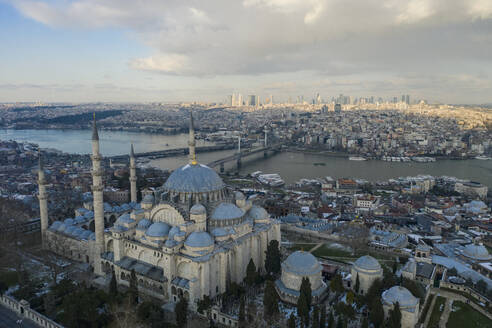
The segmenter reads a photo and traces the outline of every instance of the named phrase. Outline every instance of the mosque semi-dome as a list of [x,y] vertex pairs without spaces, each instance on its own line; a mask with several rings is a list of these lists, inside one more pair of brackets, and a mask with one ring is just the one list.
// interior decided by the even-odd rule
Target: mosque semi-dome
[[220,203],[214,210],[211,216],[212,220],[229,220],[241,218],[244,214],[244,210],[231,203]]
[[484,246],[480,244],[467,244],[462,252],[463,255],[474,260],[481,261],[486,261],[492,259],[492,257]]
[[173,171],[163,186],[166,189],[170,191],[190,193],[197,193],[217,191],[223,189],[225,186],[222,180],[214,170],[203,164],[187,164]]
[[190,214],[195,215],[199,215],[206,214],[206,208],[201,204],[196,204],[192,206],[190,210]]
[[187,237],[185,242],[185,246],[192,247],[208,247],[213,245],[214,244],[214,240],[212,238],[209,233],[203,231],[199,232],[195,231],[196,232],[193,232]]
[[251,217],[254,220],[264,220],[268,218],[269,216],[269,215],[265,209],[261,207],[257,206],[253,205],[255,206],[252,206],[248,213],[250,218]]
[[151,224],[147,230],[145,234],[150,237],[163,237],[169,234],[170,226],[167,224],[162,222],[156,222],[152,224]]
[[146,229],[153,223],[149,220],[144,218],[139,221],[137,225],[137,229]]
[[282,264],[284,270],[293,273],[297,275],[313,275],[318,273],[322,270],[321,266],[314,256],[309,252],[300,251],[296,251],[288,256],[288,257]]

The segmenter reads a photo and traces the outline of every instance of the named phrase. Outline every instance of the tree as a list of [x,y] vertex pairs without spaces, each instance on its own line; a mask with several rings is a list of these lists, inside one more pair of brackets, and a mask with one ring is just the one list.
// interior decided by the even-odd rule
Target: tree
[[272,274],[274,275],[279,273],[281,269],[281,256],[279,248],[279,244],[277,240],[271,240],[267,247],[265,261],[265,270],[266,270],[268,274]]
[[202,314],[203,314],[211,307],[212,303],[212,301],[208,295],[204,295],[203,299],[198,301],[197,304],[197,311]]
[[244,297],[241,297],[240,301],[238,318],[239,326],[242,327],[244,326],[245,322],[245,304]]
[[297,306],[297,312],[302,321],[305,326],[308,326],[310,321],[309,314],[310,313],[312,297],[311,286],[309,279],[305,276],[302,280],[300,288],[300,295],[298,299]]
[[343,317],[341,316],[340,315],[337,321],[336,328],[343,328]]
[[117,282],[115,272],[113,268],[112,270],[112,274],[110,283],[109,288],[109,295],[114,298],[115,297],[116,297],[118,293],[117,286]]
[[176,305],[175,309],[176,319],[177,326],[181,328],[185,327],[187,322],[188,302],[185,297],[181,298],[180,299]]
[[288,320],[287,324],[288,328],[296,328],[296,319],[293,313],[292,312]]
[[333,311],[330,311],[329,318],[328,316],[327,328],[335,328],[334,320],[334,316]]
[[346,295],[346,298],[348,305],[352,305],[352,304],[354,301],[354,297],[355,297],[353,292],[352,291],[348,291]]
[[256,281],[257,275],[256,267],[252,258],[251,258],[247,266],[246,276],[245,281],[248,286],[252,286],[254,285]]
[[320,322],[319,313],[320,315],[318,306],[314,306],[313,314],[313,318],[312,327],[315,328],[319,327]]
[[392,270],[393,274],[395,274],[397,270],[398,266],[397,262],[395,261],[394,261],[392,266]]
[[264,314],[266,318],[271,318],[275,313],[276,315],[279,311],[278,304],[278,300],[279,298],[277,293],[275,289],[273,281],[267,280],[266,283],[264,294],[263,304],[264,306]]
[[364,317],[362,323],[361,328],[369,328],[369,326],[368,322],[367,317]]
[[340,274],[336,274],[332,279],[330,283],[330,288],[333,292],[338,293],[340,293],[344,291],[343,283],[342,278]]
[[133,304],[137,304],[138,302],[138,283],[135,270],[133,269],[132,269],[130,277],[129,287],[128,291],[130,299],[133,303]]
[[164,313],[161,307],[155,303],[150,301],[146,301],[138,305],[137,311],[137,317],[139,321],[146,324],[152,328],[157,328],[163,326],[164,317]]
[[323,304],[322,303],[321,310],[321,311],[319,323],[319,328],[325,328],[326,326],[326,306]]
[[109,308],[109,312],[112,316],[115,327],[124,328],[130,328],[138,326],[138,311],[136,311],[133,303],[130,298],[125,298],[121,304],[117,302],[113,302]]
[[357,273],[355,286],[354,287],[356,293],[358,294],[359,292],[360,286],[360,282],[358,273]]
[[389,312],[388,320],[387,325],[388,328],[401,328],[401,317],[402,317],[400,309],[399,304],[400,303],[396,302],[393,308]]
[[369,315],[369,319],[374,326],[376,328],[382,327],[384,322],[384,310],[381,302],[378,296],[377,298],[373,298],[371,303],[370,304],[369,309],[370,311]]

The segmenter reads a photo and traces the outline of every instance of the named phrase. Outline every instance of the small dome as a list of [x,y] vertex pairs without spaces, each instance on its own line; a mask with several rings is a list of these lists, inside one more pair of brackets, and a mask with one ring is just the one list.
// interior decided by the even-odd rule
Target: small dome
[[175,235],[179,234],[180,232],[180,231],[179,227],[175,226],[173,226],[169,232],[168,240],[169,239],[173,239]]
[[69,226],[63,231],[67,234],[72,235],[75,230],[76,230],[76,226],[71,225],[73,226]]
[[55,221],[51,224],[50,229],[54,230],[58,230],[58,229],[62,224],[62,222],[60,221]]
[[190,192],[194,193],[199,192],[209,192],[223,189],[225,186],[222,180],[214,170],[202,164],[188,164],[173,171],[165,183],[163,187],[168,190],[179,192]]
[[167,235],[171,227],[167,224],[162,222],[157,222],[150,225],[145,234],[150,237],[163,237]]
[[269,215],[265,209],[261,207],[257,206],[252,206],[248,213],[251,218],[255,220],[264,220],[269,218]]
[[84,233],[85,229],[78,227],[72,232],[72,235],[77,237],[80,238],[80,236]]
[[62,232],[66,229],[67,226],[63,223],[62,224],[61,223],[57,229],[57,231]]
[[80,224],[78,223],[82,223],[87,219],[83,216],[76,216],[74,220],[76,222],[74,223]]
[[233,194],[235,195],[235,199],[238,200],[245,200],[246,198],[244,194],[241,192],[237,191]]
[[92,232],[88,230],[84,230],[84,231],[80,236],[81,239],[85,239],[88,240]]
[[479,245],[473,244],[469,244],[467,245],[466,245],[463,251],[462,250],[463,255],[474,260],[482,261],[486,261],[492,259],[492,257],[488,252],[484,245],[477,244]]
[[226,229],[219,227],[214,229],[213,229],[211,233],[216,237],[224,237],[229,235],[229,233]]
[[382,293],[382,299],[384,304],[390,305],[394,305],[397,301],[400,307],[405,308],[411,307],[415,307],[419,301],[419,300],[410,293],[405,287],[399,286],[394,286],[387,290]]
[[153,204],[154,200],[154,196],[152,194],[148,194],[143,198],[142,203],[147,204]]
[[64,220],[64,224],[67,226],[73,225],[74,224],[74,220],[70,218],[68,218]]
[[244,210],[241,209],[235,205],[231,203],[220,203],[214,210],[211,216],[212,220],[225,220],[241,218],[244,214]]
[[117,219],[115,224],[130,224],[135,222],[135,220],[131,218],[130,214],[126,213],[122,215]]
[[85,218],[90,219],[94,217],[94,215],[93,211],[87,211],[84,215]]
[[214,241],[210,235],[206,232],[192,232],[186,239],[185,243],[184,244],[189,247],[208,247],[213,245]]
[[196,204],[192,206],[190,210],[190,214],[195,215],[199,215],[206,214],[206,208],[201,204]]
[[374,258],[368,255],[366,255],[357,259],[354,264],[355,267],[363,270],[372,271],[377,271],[381,270],[381,267],[378,261]]
[[145,219],[142,219],[138,222],[137,227],[139,229],[146,229],[153,223],[149,220],[144,218]]
[[318,273],[322,270],[321,266],[315,257],[309,252],[300,251],[296,251],[288,256],[288,257],[282,264],[283,269],[292,273],[299,275],[313,275]]

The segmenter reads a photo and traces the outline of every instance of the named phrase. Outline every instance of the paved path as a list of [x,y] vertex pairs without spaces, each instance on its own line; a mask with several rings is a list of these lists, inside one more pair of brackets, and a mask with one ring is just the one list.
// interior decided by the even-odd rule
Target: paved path
[[[17,327],[34,328],[39,327],[31,321],[25,318],[22,318],[19,316],[13,311],[7,308],[2,305],[0,305],[0,328],[13,328]],[[22,324],[17,324],[18,319],[19,320],[22,319]]]
[[436,300],[436,295],[434,295],[434,296],[427,312],[426,317],[424,321],[424,326],[422,327],[427,327],[431,316],[431,314],[433,310]]
[[439,326],[439,328],[446,328],[447,321],[448,321],[451,310],[452,309],[453,299],[446,299],[445,303],[444,304],[444,309],[440,319]]
[[311,253],[320,247],[324,244],[324,242],[320,242],[322,243],[319,243],[308,252],[312,252]]

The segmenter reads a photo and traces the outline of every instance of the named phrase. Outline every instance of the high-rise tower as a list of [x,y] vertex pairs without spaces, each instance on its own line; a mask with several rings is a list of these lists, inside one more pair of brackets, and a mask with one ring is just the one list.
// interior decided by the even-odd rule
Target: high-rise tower
[[130,201],[134,203],[138,202],[137,201],[137,192],[136,181],[137,183],[136,168],[134,150],[133,144],[131,145],[130,158],[130,179],[129,177],[130,183]]
[[189,148],[189,163],[195,165],[197,164],[196,158],[195,147],[195,135],[193,117],[192,112],[190,112],[190,117],[189,136],[189,144],[188,142]]
[[99,151],[99,138],[94,114],[92,137],[92,160],[93,170],[92,168],[93,184],[92,188],[93,194],[93,199],[94,217],[95,227],[96,249],[94,264],[94,270],[96,274],[102,274],[101,262],[99,258],[105,247],[104,238],[104,220],[103,197],[103,188],[102,177],[103,171],[101,165],[101,160],[102,158]]
[[39,201],[40,213],[41,229],[42,245],[44,249],[46,247],[45,243],[46,243],[45,233],[48,227],[48,210],[47,203],[46,184],[45,175],[42,158],[40,153],[39,158],[38,184],[39,192],[38,197]]

